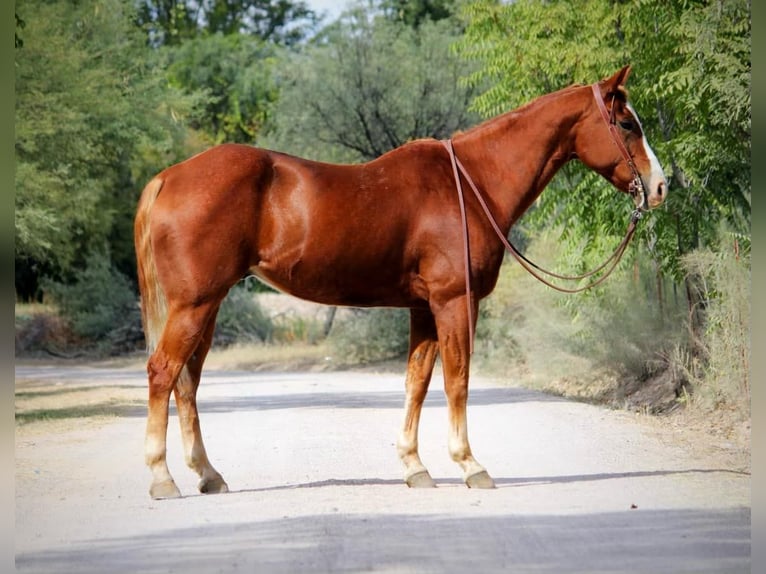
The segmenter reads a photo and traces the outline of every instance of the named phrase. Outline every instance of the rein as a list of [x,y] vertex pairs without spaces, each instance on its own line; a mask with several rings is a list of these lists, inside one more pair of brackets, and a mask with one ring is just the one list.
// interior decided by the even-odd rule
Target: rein
[[[441,142],[448,152],[453,170],[461,214],[464,250],[466,301],[468,316],[469,342],[470,351],[472,355],[474,346],[473,292],[471,287],[470,250],[467,218],[464,193],[460,176],[462,174],[480,205],[487,219],[506,250],[513,255],[525,270],[542,283],[560,292],[567,293],[579,293],[601,284],[611,274],[618,264],[635,232],[638,222],[642,216],[642,210],[646,204],[646,192],[639,174],[629,153],[621,139],[600,95],[597,84],[593,84],[592,89],[602,116],[607,124],[612,138],[632,171],[634,178],[629,187],[629,191],[634,197],[641,192],[641,200],[631,215],[630,220],[625,236],[615,250],[604,263],[591,271],[577,276],[560,275],[542,268],[528,259],[508,240],[495,219],[480,192],[460,160],[456,157],[452,140],[448,139]],[[576,281],[591,277],[606,268],[603,275],[582,287],[568,288],[557,286],[544,277],[545,276],[567,281]]]

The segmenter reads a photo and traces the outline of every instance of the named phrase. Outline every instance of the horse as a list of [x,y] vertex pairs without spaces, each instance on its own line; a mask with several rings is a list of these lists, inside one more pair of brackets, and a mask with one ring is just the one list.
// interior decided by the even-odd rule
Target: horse
[[[186,464],[199,475],[198,490],[203,493],[227,493],[229,485],[210,462],[202,440],[196,396],[206,355],[210,349],[219,307],[231,287],[250,274],[280,291],[307,300],[333,306],[408,308],[410,329],[405,381],[404,415],[396,446],[408,487],[436,486],[418,454],[418,424],[437,355],[441,357],[448,414],[448,453],[462,471],[462,479],[469,488],[495,488],[494,480],[471,452],[466,418],[471,352],[479,302],[494,290],[505,251],[475,198],[455,194],[468,173],[505,236],[564,164],[575,158],[608,180],[617,190],[630,194],[643,211],[661,205],[668,189],[661,165],[648,143],[624,85],[632,69],[629,65],[592,85],[576,84],[541,96],[520,107],[480,123],[446,141],[415,139],[370,161],[356,164],[323,163],[249,145],[222,143],[162,171],[146,185],[137,204],[134,233],[143,326],[147,342],[148,406],[144,447],[145,461],[153,476],[149,492],[152,499],[182,496],[165,462],[170,394],[175,397]],[[452,169],[456,157],[462,172]]]

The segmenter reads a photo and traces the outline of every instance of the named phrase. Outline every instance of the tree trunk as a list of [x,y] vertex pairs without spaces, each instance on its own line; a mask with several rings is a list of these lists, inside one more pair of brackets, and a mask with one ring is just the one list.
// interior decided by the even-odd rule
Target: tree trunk
[[328,308],[328,309],[323,328],[323,333],[326,338],[331,331],[335,316],[336,316],[337,308],[338,307],[332,306]]

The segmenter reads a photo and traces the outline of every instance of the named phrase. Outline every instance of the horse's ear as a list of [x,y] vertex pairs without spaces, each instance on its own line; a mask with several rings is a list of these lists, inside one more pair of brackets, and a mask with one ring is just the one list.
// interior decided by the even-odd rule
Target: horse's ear
[[612,76],[601,81],[600,84],[602,93],[605,97],[609,94],[612,94],[620,92],[624,92],[624,87],[631,72],[631,65],[626,65]]
[[616,73],[614,77],[616,81],[618,86],[625,86],[632,70],[631,65],[629,64],[624,66],[621,70]]

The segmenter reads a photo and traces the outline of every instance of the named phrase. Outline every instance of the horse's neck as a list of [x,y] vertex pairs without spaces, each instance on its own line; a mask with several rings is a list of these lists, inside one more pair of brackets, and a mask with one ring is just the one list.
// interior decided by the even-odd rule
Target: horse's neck
[[491,203],[499,224],[508,231],[510,227],[537,198],[554,175],[572,156],[574,135],[573,128],[581,111],[571,89],[541,98],[517,110],[503,114],[453,138],[456,152],[482,193]]

